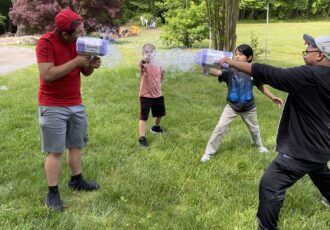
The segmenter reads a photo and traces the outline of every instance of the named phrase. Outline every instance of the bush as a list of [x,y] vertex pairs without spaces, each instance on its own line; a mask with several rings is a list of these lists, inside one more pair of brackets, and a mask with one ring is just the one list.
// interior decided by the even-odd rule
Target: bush
[[260,48],[258,39],[253,31],[252,31],[250,35],[250,44],[254,52],[254,60],[258,60],[258,59],[265,51],[265,49],[261,48]]
[[193,43],[197,41],[199,42],[208,37],[208,31],[206,16],[206,7],[204,1],[199,5],[192,3],[189,9],[176,9],[174,14],[172,11],[171,16],[165,18],[167,23],[161,36],[161,40],[167,45],[178,47],[192,47]]

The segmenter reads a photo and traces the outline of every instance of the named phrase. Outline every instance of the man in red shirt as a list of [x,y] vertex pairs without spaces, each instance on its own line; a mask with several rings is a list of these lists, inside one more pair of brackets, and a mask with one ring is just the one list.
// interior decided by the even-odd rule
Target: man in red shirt
[[45,34],[37,41],[36,53],[40,77],[40,84],[38,97],[39,101],[39,120],[41,129],[42,151],[47,153],[45,164],[45,169],[48,185],[48,194],[45,200],[46,206],[57,211],[64,211],[63,205],[58,190],[58,178],[60,173],[61,163],[61,156],[65,149],[68,149],[68,153],[67,158],[71,173],[71,178],[68,184],[71,189],[81,191],[96,191],[100,186],[94,182],[86,182],[82,176],[82,148],[86,145],[88,140],[87,127],[87,119],[80,92],[80,73],[86,76],[91,75],[95,68],[99,68],[101,63],[100,58],[83,55],[78,55],[76,51],[76,41],[78,37],[85,34],[82,17],[69,9],[64,9],[55,16],[55,30]]

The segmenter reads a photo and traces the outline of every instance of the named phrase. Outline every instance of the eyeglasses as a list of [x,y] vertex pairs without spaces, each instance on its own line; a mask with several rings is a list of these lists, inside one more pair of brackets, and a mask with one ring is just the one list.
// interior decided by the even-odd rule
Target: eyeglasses
[[309,51],[307,50],[302,52],[303,56],[305,56],[309,53],[314,52],[322,52],[320,51]]

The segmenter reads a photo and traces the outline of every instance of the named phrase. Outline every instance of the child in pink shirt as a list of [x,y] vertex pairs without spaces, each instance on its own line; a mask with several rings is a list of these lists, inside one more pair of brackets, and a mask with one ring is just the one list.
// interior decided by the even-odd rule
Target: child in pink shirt
[[164,97],[163,97],[161,89],[162,83],[164,76],[164,72],[162,68],[151,63],[151,55],[155,48],[153,44],[148,43],[143,46],[142,52],[143,57],[139,63],[140,75],[140,91],[139,95],[140,101],[140,107],[139,130],[139,143],[141,147],[147,147],[146,132],[147,122],[150,110],[152,111],[152,115],[155,119],[155,125],[152,126],[150,130],[153,133],[163,133],[163,130],[160,126],[160,122],[162,118],[166,114]]

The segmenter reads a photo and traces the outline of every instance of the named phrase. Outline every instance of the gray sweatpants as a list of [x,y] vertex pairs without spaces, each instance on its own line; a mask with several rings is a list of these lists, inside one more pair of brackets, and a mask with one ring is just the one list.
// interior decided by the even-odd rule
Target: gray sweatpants
[[205,154],[208,155],[213,155],[218,149],[220,145],[226,131],[230,124],[236,117],[240,115],[243,121],[244,121],[248,128],[250,132],[252,139],[254,143],[257,147],[261,147],[262,145],[257,117],[256,108],[246,112],[239,113],[234,110],[227,104],[224,109],[223,113],[222,113],[219,121],[214,130],[208,143],[206,147]]

